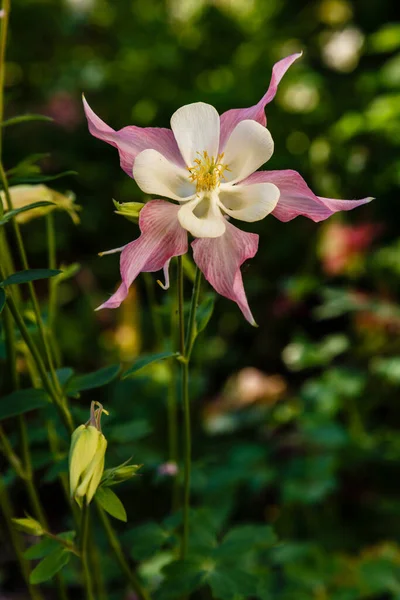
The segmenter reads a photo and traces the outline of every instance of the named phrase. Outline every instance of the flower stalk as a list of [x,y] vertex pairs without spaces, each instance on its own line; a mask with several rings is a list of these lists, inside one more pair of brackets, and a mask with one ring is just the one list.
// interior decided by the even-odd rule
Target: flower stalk
[[[182,402],[184,417],[184,472],[183,495],[183,523],[180,552],[180,557],[183,561],[187,555],[189,536],[190,489],[191,471],[191,456],[192,450],[191,427],[190,401],[189,392],[189,369],[190,359],[196,335],[196,314],[199,298],[201,282],[201,272],[197,267],[193,289],[187,330],[185,339],[184,324],[183,301],[179,301],[180,340],[184,339],[183,350],[179,359],[181,366],[181,388]],[[178,269],[178,286],[182,291],[178,296],[183,299],[183,285],[181,285],[182,276],[182,261]]]

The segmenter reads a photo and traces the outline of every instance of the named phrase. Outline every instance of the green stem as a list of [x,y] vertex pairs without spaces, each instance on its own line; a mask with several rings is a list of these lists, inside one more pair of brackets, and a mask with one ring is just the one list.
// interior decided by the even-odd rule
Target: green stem
[[184,356],[185,344],[185,337],[184,314],[184,281],[183,266],[182,257],[178,255],[177,260],[177,266],[178,270],[177,275],[177,286],[178,308],[179,334],[179,350],[181,355]]
[[11,502],[4,484],[0,478],[0,507],[5,519],[6,524],[11,542],[20,567],[21,573],[27,587],[32,600],[44,600],[39,590],[32,585],[29,580],[30,571],[28,562],[26,560],[23,556],[23,549],[20,536],[15,529],[12,524],[13,515]]
[[188,388],[189,382],[189,365],[187,361],[183,361],[181,369],[182,400],[184,416],[184,467],[183,512],[183,529],[181,541],[180,556],[181,560],[185,559],[187,554],[189,534],[190,491],[191,467],[191,428],[190,407],[189,392]]
[[[46,215],[46,230],[48,253],[48,268],[52,270],[57,269],[56,246],[55,226],[54,219],[54,214],[51,212]],[[49,286],[48,307],[48,328],[49,334],[53,334],[57,316],[57,294],[58,286],[55,278],[49,278],[48,282]],[[59,347],[56,339],[54,335],[50,335],[49,338],[49,343],[54,356],[57,367],[59,367],[61,363]]]
[[84,582],[87,600],[94,600],[93,589],[93,584],[90,570],[88,557],[89,525],[89,506],[84,505],[82,509],[81,521],[80,536],[80,546],[82,569],[83,567]]
[[[41,342],[52,382],[56,390],[59,392],[61,388],[60,387],[55,370],[53,359],[50,347],[41,314],[40,309],[34,286],[32,282],[28,282],[28,290],[35,316]],[[29,265],[19,225],[14,217],[12,223],[13,228],[23,269],[28,271]],[[8,210],[13,210],[13,203],[10,193],[7,179],[2,162],[0,161],[0,178],[3,188]]]
[[71,414],[63,400],[56,392],[53,387],[52,382],[49,381],[44,363],[40,354],[29,332],[14,300],[11,295],[8,294],[7,303],[11,313],[20,331],[21,335],[29,349],[35,362],[44,387],[52,399],[58,410],[65,426],[70,433],[72,433],[74,428]]
[[154,289],[154,280],[148,272],[143,274],[148,299],[150,308],[150,312],[155,336],[157,342],[157,346],[159,346],[164,338],[163,331],[162,321],[159,313],[158,308],[156,297]]
[[118,539],[110,523],[109,519],[100,505],[96,503],[97,509],[104,528],[110,545],[119,564],[122,571],[128,579],[135,593],[139,596],[140,600],[150,600],[150,596],[146,590],[142,586],[139,580],[130,568],[125,558]]
[[[184,320],[183,315],[183,302],[180,298],[179,293],[179,316],[181,349],[183,345],[183,351],[181,351],[181,388],[182,402],[184,417],[184,469],[183,502],[183,527],[181,540],[180,557],[182,560],[186,558],[188,548],[189,530],[190,494],[191,464],[192,443],[191,434],[191,424],[189,390],[189,364],[196,334],[196,312],[199,298],[201,281],[201,272],[197,267],[192,296],[187,330],[186,335],[186,340],[182,345],[182,339],[185,340],[183,325]],[[181,275],[183,279],[183,276],[181,264],[178,273],[178,288]]]

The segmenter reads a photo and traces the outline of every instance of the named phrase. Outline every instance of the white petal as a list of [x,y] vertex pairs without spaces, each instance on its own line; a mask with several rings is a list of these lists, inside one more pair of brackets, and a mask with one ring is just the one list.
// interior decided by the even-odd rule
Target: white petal
[[280,194],[278,187],[273,184],[265,183],[246,185],[227,186],[229,185],[221,186],[219,197],[220,206],[227,214],[236,219],[248,222],[254,222],[262,219],[274,210],[278,202]]
[[193,165],[194,160],[198,157],[198,153],[208,152],[209,156],[217,157],[218,152],[220,128],[220,121],[218,113],[214,107],[205,103],[199,102],[183,106],[174,113],[171,118],[171,127],[181,153],[186,163],[189,167]]
[[254,172],[262,165],[269,160],[273,153],[274,145],[270,132],[258,122],[251,120],[244,120],[237,125],[231,134],[224,149],[223,163],[228,165],[229,170],[224,173],[226,181],[235,182],[242,180]]
[[215,238],[220,236],[225,232],[226,226],[225,220],[220,209],[215,202],[208,200],[210,199],[196,198],[181,207],[178,212],[178,219],[182,227],[191,233],[194,237],[201,238]]
[[186,200],[195,193],[195,186],[189,181],[188,172],[184,169],[169,161],[160,153],[152,149],[146,149],[137,155],[133,168],[133,176],[142,191],[149,194],[154,194],[180,201]]

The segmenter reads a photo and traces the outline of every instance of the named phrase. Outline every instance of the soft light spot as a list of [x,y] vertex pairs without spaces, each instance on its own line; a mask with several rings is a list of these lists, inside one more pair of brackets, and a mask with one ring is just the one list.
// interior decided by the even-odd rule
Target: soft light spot
[[322,56],[326,65],[335,70],[343,72],[350,72],[354,70],[358,64],[364,41],[364,36],[358,28],[354,27],[348,27],[342,31],[336,32],[323,37],[327,41],[323,41]]
[[299,82],[288,86],[283,95],[282,102],[286,108],[292,112],[305,113],[310,113],[315,109],[319,102],[319,94],[317,89],[313,84],[309,83]]
[[300,155],[304,153],[308,150],[310,143],[308,136],[303,132],[299,131],[295,131],[290,133],[286,140],[286,144],[288,151],[292,154],[296,155]]
[[309,153],[310,153],[310,159],[312,163],[317,164],[322,164],[326,163],[329,159],[331,151],[330,145],[326,139],[322,138],[317,138],[312,142]]
[[320,20],[325,23],[329,25],[339,25],[344,23],[350,20],[353,14],[352,6],[345,0],[323,0],[320,5],[319,12]]
[[157,113],[157,105],[152,100],[148,99],[142,99],[133,106],[132,113],[132,118],[141,124],[145,125],[150,124],[153,120]]

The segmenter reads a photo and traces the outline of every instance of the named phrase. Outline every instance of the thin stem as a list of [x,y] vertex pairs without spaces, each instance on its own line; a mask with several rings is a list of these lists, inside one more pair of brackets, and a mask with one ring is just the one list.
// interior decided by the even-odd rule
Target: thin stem
[[186,361],[182,362],[181,373],[182,399],[184,418],[184,479],[183,502],[183,529],[181,541],[180,556],[181,560],[185,559],[187,554],[189,534],[190,489],[191,469],[191,426],[190,409],[189,392],[188,388],[189,384],[189,363]]
[[89,564],[88,555],[88,551],[89,517],[89,506],[84,505],[82,509],[81,521],[80,536],[81,536],[80,543],[81,561],[83,570],[84,580],[86,595],[87,600],[94,600],[93,589],[93,584]]
[[39,590],[30,583],[29,578],[30,573],[29,564],[23,556],[23,549],[20,536],[15,529],[12,524],[13,515],[11,502],[6,488],[2,480],[0,478],[0,507],[4,516],[10,539],[19,564],[22,576],[29,591],[30,596],[32,600],[44,600]]
[[157,346],[159,346],[164,338],[162,321],[158,310],[158,306],[155,293],[154,286],[154,280],[148,272],[143,274],[148,299],[150,308],[150,312],[155,336],[157,342]]
[[[192,441],[191,436],[191,424],[189,390],[189,366],[191,354],[193,348],[196,332],[196,312],[199,298],[201,279],[201,272],[197,267],[192,296],[186,338],[181,355],[181,386],[182,402],[184,417],[184,468],[183,513],[183,527],[180,552],[180,557],[183,561],[187,554],[189,535],[190,490]],[[183,301],[179,305],[180,338],[184,337],[184,333],[182,324],[183,320]]]
[[135,593],[139,596],[140,600],[150,600],[150,596],[146,590],[142,586],[139,580],[131,570],[125,558],[120,544],[107,516],[104,511],[97,502],[96,506],[110,545],[119,564],[122,571],[128,579]]
[[[57,268],[56,247],[55,225],[54,218],[54,214],[51,212],[46,215],[46,232],[48,252],[48,268],[52,270]],[[50,334],[53,334],[57,316],[57,294],[58,286],[55,278],[49,278],[48,283],[49,287],[48,290],[49,294],[48,299],[48,329]],[[54,335],[51,335],[49,342],[57,367],[60,367],[60,353],[57,341]]]
[[184,281],[183,266],[182,257],[178,255],[177,260],[177,265],[178,269],[177,278],[177,286],[178,308],[179,332],[179,350],[182,356],[184,355],[185,345],[185,337],[184,314]]
[[[29,295],[33,308],[41,342],[52,382],[56,390],[60,391],[60,387],[55,370],[53,359],[50,346],[48,342],[47,336],[41,314],[39,305],[34,286],[32,282],[28,282],[28,289]],[[23,269],[28,271],[29,265],[19,225],[13,217],[12,224]],[[3,188],[8,210],[13,210],[13,203],[10,193],[7,179],[2,162],[0,160],[0,178]]]
[[52,384],[49,380],[47,374],[46,369],[41,356],[29,332],[14,300],[11,295],[9,295],[7,301],[8,306],[15,321],[20,331],[21,335],[28,347],[35,362],[44,387],[52,399],[59,411],[61,417],[68,431],[72,433],[74,428],[73,426],[72,417],[69,410],[63,401],[55,391]]

